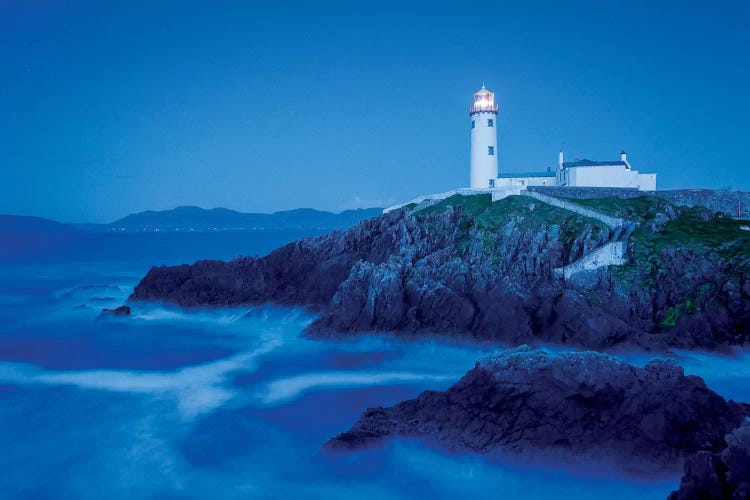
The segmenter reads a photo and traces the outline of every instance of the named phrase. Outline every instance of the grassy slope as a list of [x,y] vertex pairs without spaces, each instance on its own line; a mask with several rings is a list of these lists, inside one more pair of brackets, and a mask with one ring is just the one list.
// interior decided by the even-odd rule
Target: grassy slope
[[[711,215],[703,208],[677,208],[665,201],[654,197],[642,197],[631,199],[606,199],[576,200],[576,202],[603,212],[636,221],[640,224],[633,235],[635,256],[649,259],[660,254],[661,250],[669,246],[676,246],[689,249],[704,255],[715,252],[733,265],[750,269],[750,233],[739,228],[747,222]],[[677,217],[667,223],[663,229],[655,234],[646,229],[659,213],[663,213],[670,208],[677,212]]]
[[[662,199],[646,196],[629,199],[609,199],[569,200],[575,203],[635,222],[637,225],[629,240],[633,258],[630,263],[614,270],[616,278],[626,291],[629,287],[651,287],[664,270],[664,260],[674,253],[688,251],[695,256],[694,262],[700,263],[701,257],[718,256],[728,265],[729,272],[735,279],[740,272],[750,272],[750,233],[739,228],[747,223],[713,215],[704,208],[679,208]],[[493,250],[497,234],[513,222],[518,226],[536,230],[546,227],[558,234],[561,241],[568,248],[588,225],[599,230],[594,232],[594,236],[609,234],[600,222],[521,196],[512,196],[493,203],[490,195],[461,196],[455,195],[429,207],[413,212],[418,216],[444,211],[451,207],[460,208],[460,216],[453,239],[462,253],[470,246],[472,228],[476,230],[474,237],[481,238],[487,251]],[[670,306],[658,320],[663,327],[673,327],[682,313],[691,314],[698,310],[702,297],[715,294],[714,285],[706,284],[697,288],[681,302]]]
[[[633,283],[646,272],[645,285],[651,284],[660,271],[660,266],[666,250],[687,250],[700,259],[716,254],[725,262],[733,273],[750,272],[750,232],[739,228],[747,223],[712,214],[702,207],[678,208],[661,199],[650,197],[641,197],[632,199],[606,199],[570,200],[600,211],[632,220],[639,223],[630,240],[634,258],[630,264],[618,270],[617,276],[627,283]],[[712,285],[706,284],[697,289],[694,295],[668,308],[660,323],[664,327],[674,327],[681,313],[691,314],[698,310],[701,298],[714,292]],[[648,227],[656,220],[657,214],[663,214],[671,211],[677,215],[657,232],[648,231]]]
[[607,235],[608,229],[599,221],[522,196],[511,196],[493,203],[490,194],[468,196],[454,195],[436,204],[418,211],[414,214],[426,214],[438,212],[445,210],[450,206],[455,207],[461,207],[461,219],[458,226],[467,231],[474,225],[478,231],[493,233],[502,230],[512,221],[527,228],[538,230],[544,227],[559,227],[560,239],[564,245],[569,246],[580,234],[589,225]]

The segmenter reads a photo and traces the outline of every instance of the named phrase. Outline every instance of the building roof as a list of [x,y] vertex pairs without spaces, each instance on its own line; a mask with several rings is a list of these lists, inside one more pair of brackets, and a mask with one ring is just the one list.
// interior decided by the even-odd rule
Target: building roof
[[627,166],[627,163],[619,160],[615,161],[594,161],[586,159],[582,159],[572,162],[563,162],[563,168],[580,167],[605,166]]
[[550,177],[554,178],[556,176],[555,172],[521,172],[517,173],[514,172],[510,173],[499,173],[497,178],[529,178]]
[[485,86],[483,85],[481,89],[477,92],[476,91],[475,95],[480,95],[491,94],[491,92],[487,90]]

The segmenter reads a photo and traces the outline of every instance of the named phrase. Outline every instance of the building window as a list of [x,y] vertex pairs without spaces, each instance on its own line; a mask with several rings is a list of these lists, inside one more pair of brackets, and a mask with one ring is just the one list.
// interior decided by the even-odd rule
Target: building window
[[489,188],[495,188],[495,179],[489,179]]
[[495,154],[495,147],[493,146],[488,146],[488,155],[492,155],[491,156]]
[[488,119],[488,127],[494,127],[494,119]]
[[475,122],[473,119],[471,122],[471,128],[474,129],[475,127]]

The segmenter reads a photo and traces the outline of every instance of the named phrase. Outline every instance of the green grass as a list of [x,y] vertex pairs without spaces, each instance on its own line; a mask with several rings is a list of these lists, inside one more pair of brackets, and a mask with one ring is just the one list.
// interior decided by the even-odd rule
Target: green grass
[[477,214],[482,212],[488,207],[492,205],[491,194],[468,195],[468,196],[457,194],[445,199],[431,206],[422,209],[415,212],[415,214],[427,214],[446,210],[449,206],[456,207],[461,207],[465,212]]
[[[705,209],[698,207],[689,208],[668,206],[663,201],[647,197],[628,200],[599,200],[588,205],[621,216],[628,212],[630,219],[640,223],[630,237],[630,247],[633,257],[628,264],[618,267],[615,271],[617,279],[626,287],[635,286],[653,287],[671,254],[689,252],[687,264],[691,267],[701,265],[702,260],[714,256],[723,261],[730,276],[750,272],[750,233],[739,228],[747,223],[715,215]],[[692,314],[697,309],[692,305],[711,292],[712,284],[706,284],[694,293],[692,299],[669,308],[660,324],[665,327],[673,327],[682,313]],[[649,229],[657,214],[671,212],[673,217],[655,233]]]
[[717,218],[706,221],[701,215],[701,209],[686,209],[676,219],[671,221],[658,233],[651,233],[641,228],[634,232],[632,239],[636,245],[637,252],[644,257],[659,255],[662,250],[670,246],[677,246],[684,249],[689,249],[704,255],[714,252],[731,263],[747,267],[750,260],[750,232],[739,229],[743,222],[725,218]]
[[[726,218],[713,217],[702,208],[679,208],[660,198],[644,196],[639,198],[619,199],[613,198],[578,200],[571,201],[611,215],[628,219],[640,224],[630,239],[637,262],[650,261],[659,257],[664,249],[670,246],[692,249],[699,254],[718,253],[721,257],[744,267],[750,266],[750,232],[741,230],[740,226],[747,223]],[[450,206],[460,210],[461,217],[458,223],[458,244],[460,239],[466,239],[473,227],[482,232],[495,233],[508,225],[512,220],[521,225],[535,229],[559,226],[561,241],[567,245],[580,235],[587,224],[602,230],[598,234],[608,234],[600,222],[523,196],[511,196],[493,203],[489,194],[467,196],[454,195],[434,205],[415,212],[415,215],[425,215],[444,211]],[[668,222],[659,233],[650,233],[648,227],[658,214],[679,213],[677,218]]]
[[650,218],[659,211],[663,211],[670,203],[660,198],[645,196],[640,197],[625,199],[610,198],[592,199],[569,199],[568,201],[597,210],[606,214],[626,219],[639,221]]
[[694,305],[692,298],[687,298],[684,302],[673,307],[670,307],[666,310],[664,318],[660,324],[663,327],[672,327],[676,326],[677,321],[683,312],[691,315],[700,309]]
[[512,222],[522,228],[539,229],[545,226],[549,228],[559,228],[559,238],[567,247],[590,225],[598,230],[593,233],[595,238],[598,234],[609,235],[609,229],[597,220],[581,216],[570,211],[551,206],[539,201],[524,196],[511,196],[493,203],[489,194],[465,196],[461,195],[454,195],[436,204],[414,212],[414,216],[426,216],[443,211],[451,207],[460,210],[460,217],[455,228],[454,240],[460,252],[464,254],[470,245],[471,229],[477,229],[484,248],[490,250],[496,243],[496,234]]
[[[750,255],[750,232],[741,230],[740,226],[747,223],[726,218],[715,217],[704,208],[696,207],[691,208],[677,207],[660,198],[644,196],[639,198],[621,199],[609,198],[601,199],[569,200],[605,213],[637,222],[639,226],[631,237],[636,258],[649,260],[660,255],[662,250],[670,246],[692,249],[700,254],[718,253],[721,257],[746,266]],[[667,214],[668,212],[677,213],[677,218],[669,221],[658,234],[648,231],[648,226],[654,221],[658,214]]]

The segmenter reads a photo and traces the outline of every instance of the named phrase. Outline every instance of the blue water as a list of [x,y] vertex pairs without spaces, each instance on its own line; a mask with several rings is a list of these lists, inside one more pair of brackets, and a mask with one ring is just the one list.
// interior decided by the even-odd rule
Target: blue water
[[[487,348],[435,340],[401,342],[388,336],[363,336],[344,341],[309,340],[300,334],[312,318],[302,310],[265,307],[188,311],[157,305],[134,304],[131,319],[97,319],[101,307],[121,305],[151,264],[190,262],[200,258],[230,258],[239,254],[262,254],[301,233],[252,233],[103,235],[59,249],[52,247],[16,257],[0,266],[0,430],[0,498],[469,498],[483,495],[495,498],[664,498],[679,482],[676,474],[650,479],[630,477],[603,469],[599,463],[538,463],[509,456],[491,462],[481,456],[445,453],[414,440],[394,440],[364,452],[330,455],[320,449],[326,440],[349,428],[366,407],[394,404],[428,389],[442,390],[457,380]],[[688,372],[700,374],[726,396],[750,401],[750,366],[746,352],[727,357],[683,353]],[[645,356],[633,356],[632,361],[646,362]]]

